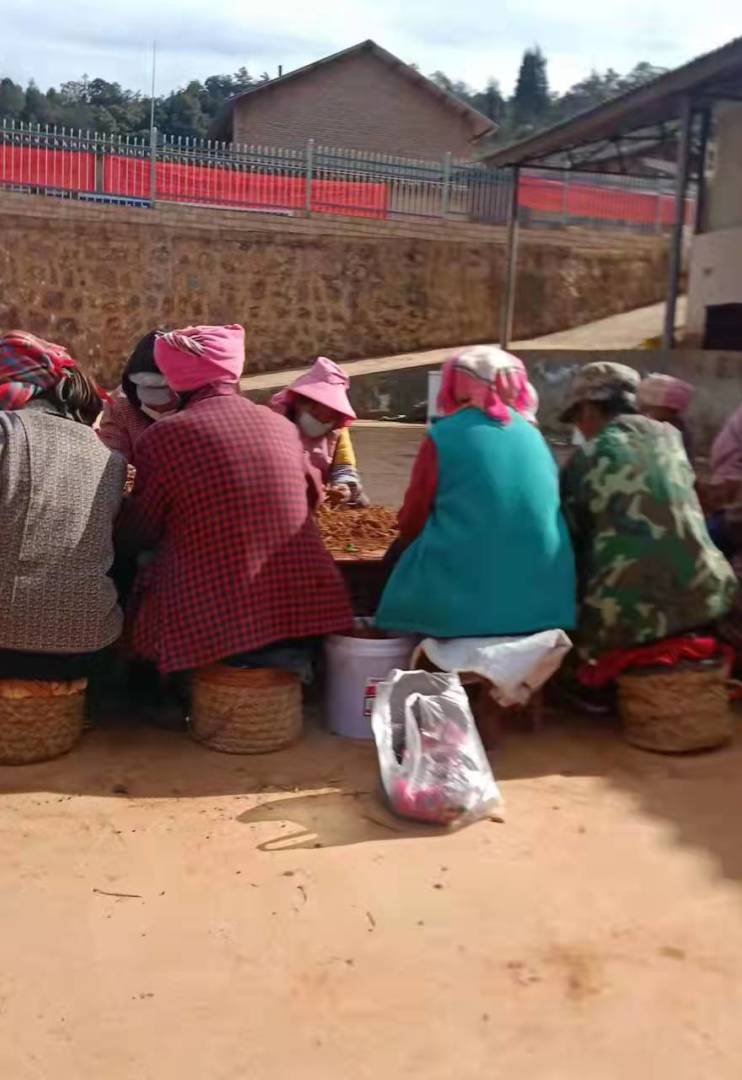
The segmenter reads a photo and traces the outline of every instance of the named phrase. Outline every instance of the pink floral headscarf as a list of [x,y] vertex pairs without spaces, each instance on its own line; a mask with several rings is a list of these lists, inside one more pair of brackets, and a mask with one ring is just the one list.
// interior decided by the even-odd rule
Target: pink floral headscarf
[[438,398],[438,411],[444,416],[466,407],[477,407],[492,418],[506,424],[510,421],[510,407],[527,418],[534,414],[537,401],[529,384],[525,367],[519,358],[495,346],[475,346],[464,350],[449,359],[443,366],[440,392]]

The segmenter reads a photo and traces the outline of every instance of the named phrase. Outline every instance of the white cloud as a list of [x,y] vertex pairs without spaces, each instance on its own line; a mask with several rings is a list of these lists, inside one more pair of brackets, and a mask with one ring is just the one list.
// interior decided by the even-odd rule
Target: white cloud
[[562,90],[595,67],[626,71],[641,59],[669,67],[722,44],[740,31],[738,0],[626,0],[589,4],[582,0],[529,0],[525,6],[517,0],[460,0],[452,5],[449,0],[346,0],[275,0],[259,9],[238,0],[212,0],[207,7],[199,0],[108,0],[104,5],[97,0],[4,0],[0,72],[23,82],[33,76],[42,87],[85,74],[111,79],[138,90],[148,88],[151,41],[158,40],[158,89],[162,91],[209,74],[231,71],[244,64],[254,73],[295,67],[370,37],[406,61],[415,61],[425,73],[439,69],[479,87],[492,75],[509,91],[512,87],[523,48],[538,42],[548,57],[551,86]]

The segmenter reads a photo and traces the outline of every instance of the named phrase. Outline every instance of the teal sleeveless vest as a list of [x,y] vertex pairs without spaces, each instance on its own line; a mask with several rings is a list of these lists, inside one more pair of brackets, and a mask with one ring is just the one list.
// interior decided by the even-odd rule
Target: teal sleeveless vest
[[557,628],[569,629],[575,626],[576,589],[573,551],[561,511],[557,467],[542,434],[514,411],[509,424],[503,424],[472,407],[438,421],[430,431],[438,454],[438,484],[434,507],[423,531],[401,557],[385,589],[377,615],[377,624],[383,628],[417,633],[438,638],[517,635]]

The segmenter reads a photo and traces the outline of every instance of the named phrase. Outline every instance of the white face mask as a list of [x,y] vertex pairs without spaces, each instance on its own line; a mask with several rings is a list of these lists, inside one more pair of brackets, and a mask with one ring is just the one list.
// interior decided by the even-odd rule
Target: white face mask
[[574,447],[584,447],[588,442],[581,430],[577,427],[573,427],[571,442]]
[[[158,420],[169,412],[176,409],[178,402],[177,396],[172,392],[163,376],[155,372],[141,372],[130,375],[130,380],[134,385],[141,412],[152,420]],[[162,406],[168,406],[168,410],[162,411]]]
[[334,426],[332,422],[328,423],[321,423],[311,412],[305,411],[298,416],[298,424],[305,435],[309,438],[320,438],[330,432]]
[[140,404],[139,409],[143,414],[156,421],[170,414],[175,410],[170,410],[163,412],[141,403]]
[[152,387],[138,386],[136,389],[138,399],[141,404],[152,406],[162,406],[175,403],[175,396],[171,390],[166,386],[158,388]]

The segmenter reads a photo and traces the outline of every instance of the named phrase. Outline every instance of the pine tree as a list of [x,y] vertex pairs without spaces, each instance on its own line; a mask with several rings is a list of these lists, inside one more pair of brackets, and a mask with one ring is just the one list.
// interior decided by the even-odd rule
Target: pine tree
[[473,95],[471,102],[477,109],[494,122],[500,123],[504,115],[505,109],[505,102],[498,81],[490,77],[484,90]]
[[516,125],[532,125],[544,119],[551,105],[548,84],[546,59],[539,46],[525,50],[522,60],[512,103],[513,117]]
[[0,118],[18,119],[22,114],[25,104],[25,93],[22,87],[16,84],[8,77],[0,79]]

